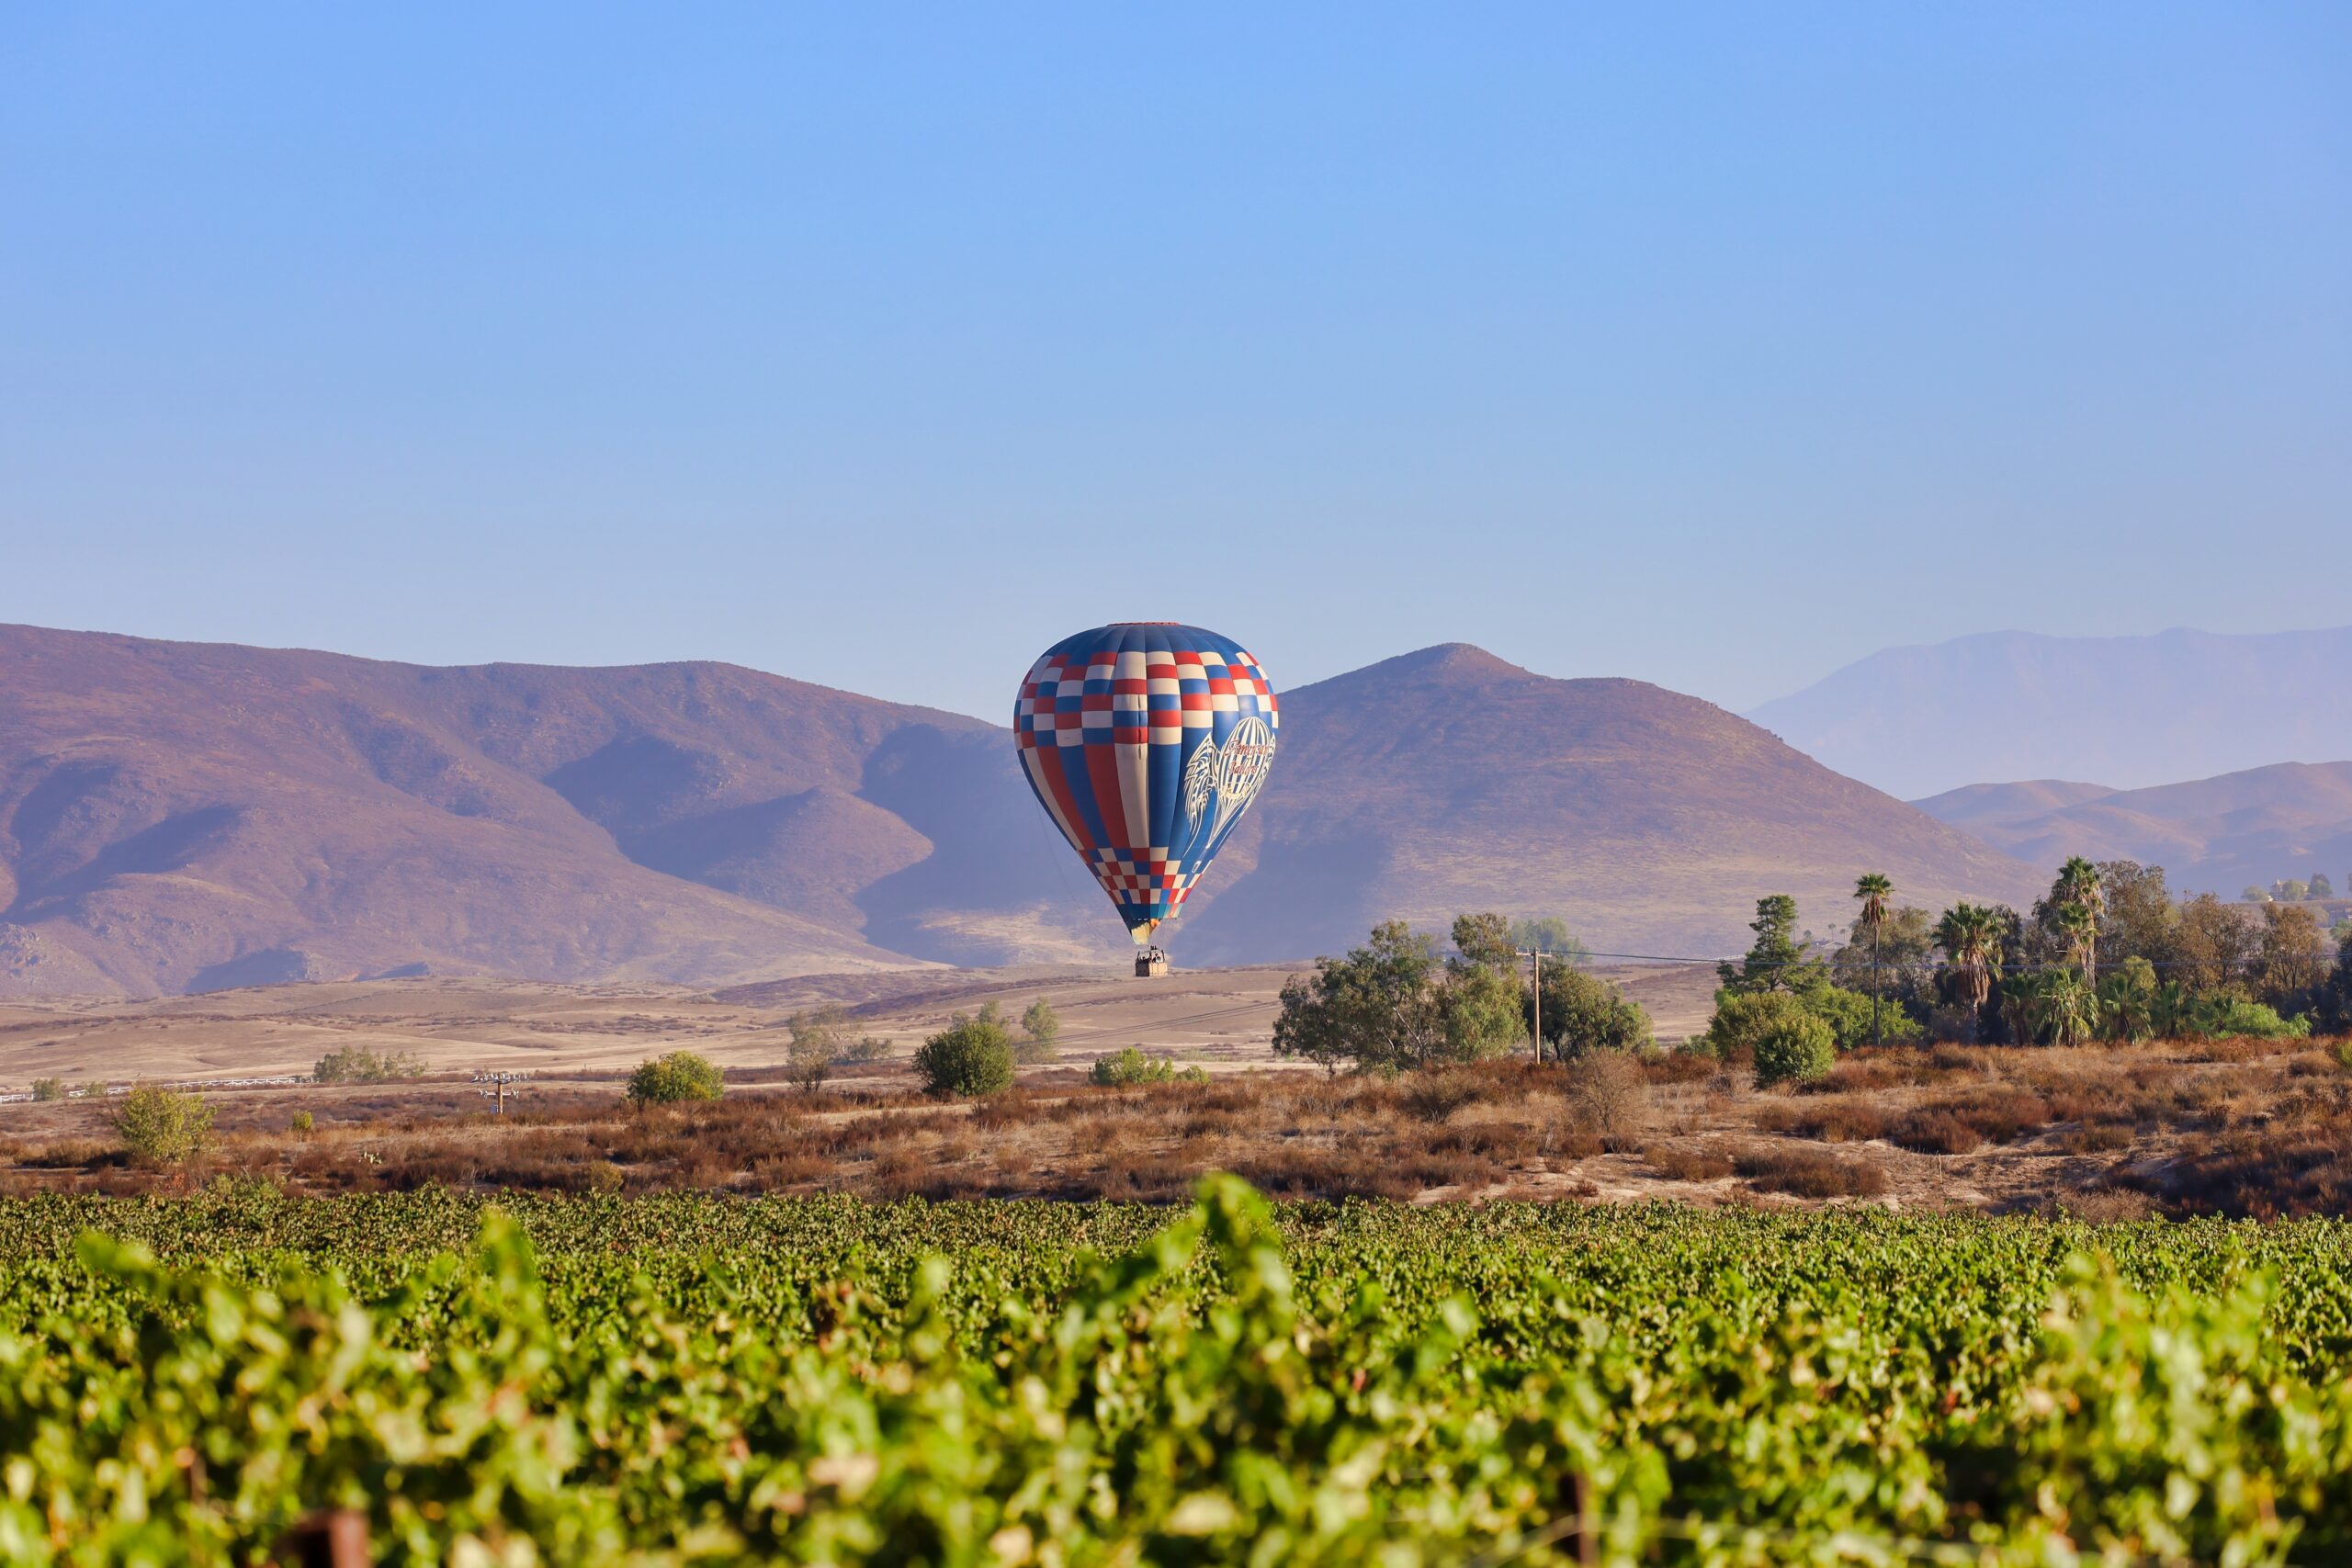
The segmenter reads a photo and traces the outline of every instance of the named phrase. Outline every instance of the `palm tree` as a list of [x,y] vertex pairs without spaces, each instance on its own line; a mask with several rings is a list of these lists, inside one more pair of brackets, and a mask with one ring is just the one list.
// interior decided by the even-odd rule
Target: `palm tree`
[[1873,1043],[1883,1045],[1883,1030],[1881,1024],[1881,949],[1883,929],[1888,917],[1887,901],[1895,892],[1891,879],[1883,874],[1871,873],[1858,878],[1854,897],[1862,904],[1857,924],[1871,933],[1872,957],[1872,1027]]
[[1972,1040],[1978,1034],[1981,1010],[2001,969],[2000,922],[1991,908],[1962,901],[1946,911],[1937,928],[1937,942],[1945,953],[1969,1010]]
[[2098,917],[2092,909],[2083,904],[2065,904],[2055,912],[2056,926],[2067,942],[2068,959],[2078,965],[2086,983],[2094,984],[2095,956],[2098,928]]
[[[2096,983],[2096,954],[2098,921],[2106,908],[2103,882],[2098,867],[2082,855],[2071,856],[2061,868],[2052,890],[2052,902],[2058,907],[2060,929],[2069,931],[2071,948],[2078,954],[2086,977]],[[2086,940],[2074,941],[2074,929],[2064,912],[2075,908],[2088,912],[2090,925]]]
[[2093,1037],[2099,1018],[2098,998],[2090,984],[2081,976],[2063,971],[2045,972],[2035,979],[2030,991],[2037,1034],[2046,1034],[2053,1044],[2076,1045]]

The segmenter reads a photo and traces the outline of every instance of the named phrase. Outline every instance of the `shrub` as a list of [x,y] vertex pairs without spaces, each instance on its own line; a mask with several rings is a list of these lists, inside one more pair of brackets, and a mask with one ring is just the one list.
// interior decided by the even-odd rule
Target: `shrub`
[[34,1079],[31,1086],[31,1099],[36,1101],[53,1101],[64,1100],[68,1095],[68,1086],[62,1077],[50,1077]]
[[1703,1036],[1696,1043],[1718,1060],[1729,1061],[1740,1055],[1751,1053],[1764,1035],[1797,1021],[1813,1017],[1796,995],[1781,991],[1736,992],[1726,989],[1716,992],[1716,1010]]
[[913,1055],[913,1067],[929,1093],[944,1096],[982,1097],[1001,1092],[1012,1085],[1015,1066],[1005,1029],[989,1019],[966,1019],[958,1015],[946,1030],[927,1039]]
[[876,1036],[865,1036],[841,1047],[833,1059],[838,1064],[859,1064],[885,1060],[890,1055],[891,1044],[887,1039]]
[[2194,1032],[2210,1039],[2241,1039],[2271,1040],[2306,1038],[2312,1029],[2308,1018],[2283,1019],[2271,1006],[2233,998],[2216,998],[2200,1003],[2194,1010],[2190,1026]]
[[318,1083],[375,1083],[418,1076],[423,1070],[421,1060],[412,1052],[380,1052],[356,1045],[339,1048],[318,1060],[312,1074]]
[[1811,1013],[1802,1013],[1775,1026],[1756,1039],[1754,1053],[1756,1083],[1760,1088],[1785,1082],[1803,1082],[1824,1077],[1836,1062],[1835,1038],[1829,1025]]
[[197,1156],[209,1145],[213,1109],[198,1097],[152,1086],[136,1089],[107,1114],[107,1121],[134,1159],[150,1164],[180,1164]]
[[1917,1152],[1945,1155],[1966,1154],[1983,1145],[1984,1134],[1948,1108],[1938,1107],[1918,1109],[1904,1117],[1890,1133],[1891,1142]]
[[1116,1053],[1094,1058],[1090,1073],[1090,1081],[1100,1087],[1124,1087],[1180,1081],[1207,1082],[1208,1073],[1197,1066],[1180,1069],[1171,1058],[1148,1056],[1133,1045]]
[[1606,1147],[1640,1139],[1649,1123],[1650,1098],[1646,1075],[1639,1060],[1620,1052],[1593,1052],[1569,1064],[1563,1077],[1569,1117],[1578,1129],[1600,1139]]
[[298,1135],[307,1135],[311,1133],[314,1127],[314,1118],[312,1113],[306,1110],[298,1110],[292,1113],[289,1122],[290,1130]]
[[1734,1174],[1734,1163],[1728,1156],[1713,1148],[1668,1147],[1649,1150],[1645,1157],[1651,1168],[1668,1179],[1699,1182],[1716,1180]]
[[722,1071],[699,1054],[679,1050],[642,1062],[632,1073],[626,1091],[629,1102],[642,1104],[718,1100],[724,1092]]
[[1402,1094],[1403,1104],[1419,1121],[1442,1124],[1456,1111],[1482,1098],[1483,1087],[1474,1075],[1464,1072],[1438,1072],[1417,1075]]
[[1886,1191],[1889,1184],[1883,1171],[1874,1165],[1805,1148],[1752,1150],[1740,1155],[1735,1163],[1737,1172],[1761,1189],[1811,1198],[1877,1196]]

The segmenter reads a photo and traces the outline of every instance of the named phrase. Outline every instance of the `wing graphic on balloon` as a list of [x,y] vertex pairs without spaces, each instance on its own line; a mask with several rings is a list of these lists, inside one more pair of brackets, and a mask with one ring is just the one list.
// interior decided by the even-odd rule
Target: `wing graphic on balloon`
[[1024,772],[1041,804],[1100,883],[1139,945],[1177,911],[1266,779],[1274,753],[1280,716],[1275,694],[1255,660],[1232,640],[1201,628],[1160,622],[1110,625],[1065,638],[1040,657],[1021,686],[1014,715],[1015,741]]

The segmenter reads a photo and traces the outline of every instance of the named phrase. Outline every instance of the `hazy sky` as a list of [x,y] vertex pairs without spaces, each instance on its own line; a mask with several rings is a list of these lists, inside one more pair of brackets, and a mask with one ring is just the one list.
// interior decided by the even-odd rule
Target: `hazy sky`
[[2352,622],[2352,6],[1844,5],[639,6],[12,6],[0,19],[0,619],[425,660],[610,662],[705,656],[1000,718],[1036,650],[1098,620],[1192,619],[1238,637],[1288,686],[1438,640],[1469,639],[1549,674],[1634,674],[1742,707],[1879,647],[1977,631],[2258,630]]

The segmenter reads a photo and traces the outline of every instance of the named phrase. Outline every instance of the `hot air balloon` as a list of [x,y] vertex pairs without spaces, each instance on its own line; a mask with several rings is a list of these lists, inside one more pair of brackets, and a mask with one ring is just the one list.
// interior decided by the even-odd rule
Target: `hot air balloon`
[[1267,777],[1275,750],[1278,717],[1276,695],[1255,660],[1230,639],[1201,628],[1170,623],[1120,623],[1076,634],[1052,646],[1033,666],[1020,687],[1013,724],[1017,751],[1039,801],[1105,891],[1139,947],[1177,911]]

